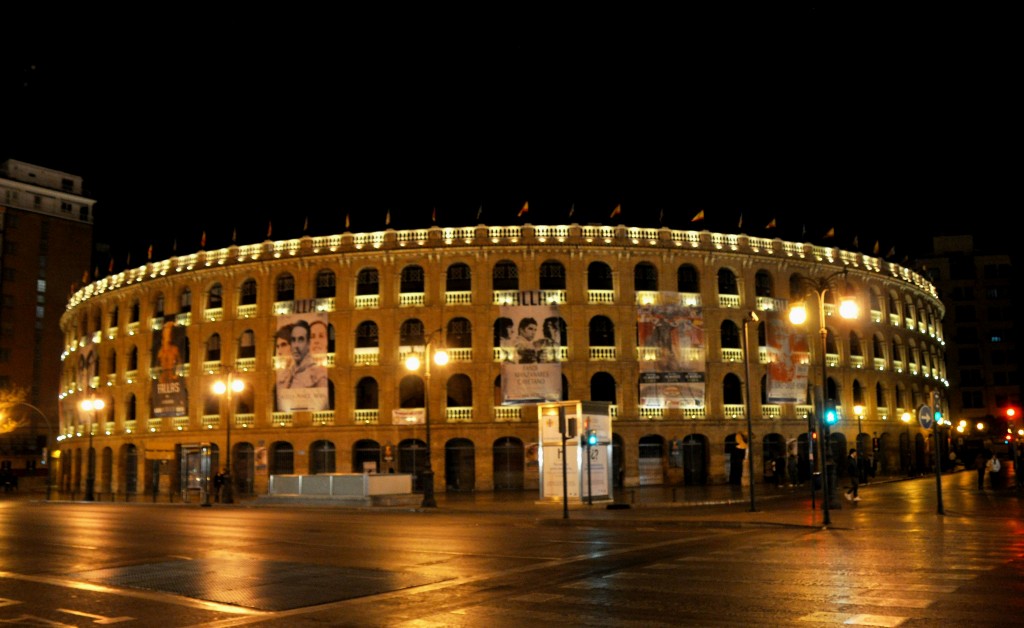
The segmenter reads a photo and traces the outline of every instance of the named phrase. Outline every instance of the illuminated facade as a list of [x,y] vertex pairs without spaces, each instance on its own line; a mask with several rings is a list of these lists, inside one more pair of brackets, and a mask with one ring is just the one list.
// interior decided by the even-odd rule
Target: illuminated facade
[[[768,403],[765,319],[802,297],[799,278],[822,277],[844,270],[842,290],[857,297],[862,314],[853,322],[833,317],[836,289],[827,298],[826,397],[835,400],[842,418],[832,431],[833,451],[844,452],[858,433],[854,404],[862,405],[863,445],[876,444],[880,473],[900,473],[900,446],[925,452],[929,434],[898,419],[946,388],[941,304],[931,284],[909,269],[867,255],[803,243],[719,233],[573,224],[560,226],[484,226],[332,235],[236,246],[153,262],[94,282],[72,295],[61,323],[64,339],[59,486],[65,491],[81,491],[91,428],[97,452],[96,491],[102,498],[188,489],[188,456],[203,449],[222,459],[230,420],[232,473],[236,495],[265,494],[270,474],[381,471],[417,473],[425,457],[424,427],[408,417],[429,416],[433,432],[431,461],[441,491],[534,489],[539,475],[533,454],[538,433],[535,406],[502,404],[502,366],[508,355],[500,334],[502,309],[527,292],[556,307],[563,330],[557,352],[563,398],[610,402],[614,435],[612,471],[615,485],[737,483],[735,447],[745,441],[743,321],[753,310],[761,321],[750,326],[750,390],[758,481],[763,460],[792,448],[806,454],[811,403]],[[680,305],[697,312],[704,331],[701,400],[660,406],[641,392],[646,359],[638,313],[651,304]],[[305,386],[324,393],[298,401],[282,394],[293,357],[276,349],[276,335],[305,319],[299,341],[314,343],[313,318],[327,322],[326,346],[311,348],[312,362],[326,374],[326,385],[313,384],[320,372],[304,371]],[[451,361],[435,367],[425,396],[423,375],[403,366],[407,354],[423,352],[424,337],[437,330]],[[228,372],[247,383],[228,409],[211,387]],[[810,329],[809,385],[820,384],[817,329]],[[80,401],[98,395],[107,403],[95,416],[80,409]]]

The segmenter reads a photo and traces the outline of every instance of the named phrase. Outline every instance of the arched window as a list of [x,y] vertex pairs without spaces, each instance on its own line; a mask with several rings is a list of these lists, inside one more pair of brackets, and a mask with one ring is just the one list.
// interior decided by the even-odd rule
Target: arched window
[[473,403],[473,398],[472,383],[469,377],[465,374],[457,373],[448,378],[446,385],[447,393],[447,398],[446,405],[452,407],[472,407]]
[[467,292],[471,291],[471,269],[466,263],[454,263],[449,266],[446,271],[446,292]]
[[589,325],[589,345],[592,347],[611,347],[615,346],[615,335],[614,324],[607,316],[599,315],[592,318]]
[[425,408],[424,385],[423,379],[419,375],[410,374],[405,376],[400,380],[399,387],[399,404],[400,408]]
[[253,331],[248,329],[243,331],[239,339],[238,350],[238,358],[254,358],[256,354],[255,336]]
[[221,357],[221,340],[219,334],[215,333],[208,338],[206,345],[205,361],[220,361]]
[[539,286],[541,290],[564,290],[566,287],[566,275],[564,267],[559,261],[547,261],[541,264],[539,275]]
[[371,377],[362,377],[356,386],[355,393],[355,405],[356,409],[364,410],[379,409],[379,390],[377,381]]
[[295,298],[295,281],[293,275],[286,272],[279,275],[276,280],[276,294],[275,301],[280,302],[293,301]]
[[699,279],[699,275],[696,268],[692,265],[688,264],[684,264],[679,267],[677,271],[677,291],[685,293],[700,293]]
[[742,348],[740,342],[740,336],[739,329],[736,323],[727,319],[722,322],[720,329],[720,338],[722,348],[727,348],[738,349]]
[[182,290],[179,296],[179,306],[178,313],[186,313],[191,312],[192,298],[191,290],[188,287]]
[[360,270],[357,275],[356,288],[356,296],[366,296],[379,295],[379,274],[377,268],[366,268]]
[[519,289],[519,284],[518,269],[514,262],[503,260],[495,264],[492,274],[493,290],[512,290],[514,291]]
[[616,404],[616,383],[614,377],[610,374],[606,372],[598,372],[591,377],[590,384],[590,399],[596,401],[604,401]]
[[403,268],[401,272],[400,283],[400,294],[421,294],[425,292],[425,274],[422,267],[417,265],[410,265]]
[[315,298],[320,299],[334,298],[336,295],[336,277],[334,272],[328,269],[322,269],[316,275]]
[[592,262],[588,267],[588,273],[587,278],[589,290],[601,290],[606,291],[613,290],[613,274],[609,265],[603,262]]
[[472,348],[472,323],[467,319],[462,317],[452,318],[447,325],[445,341],[446,346],[453,349],[462,348]]
[[207,295],[207,309],[217,309],[223,307],[223,302],[222,287],[220,283],[216,283],[211,286]]
[[317,440],[310,444],[309,455],[309,470],[310,474],[315,475],[321,473],[334,473],[336,470],[336,452],[334,444],[327,440]]
[[657,269],[654,265],[647,262],[641,262],[634,267],[634,291],[658,291],[658,274]]
[[356,330],[356,348],[379,348],[378,326],[373,321],[365,321],[358,326]]
[[765,270],[759,270],[755,276],[755,294],[759,297],[773,297],[773,279],[770,273]]
[[242,284],[239,293],[239,305],[252,305],[256,304],[257,298],[257,282],[253,279],[247,279]]
[[424,325],[420,319],[406,319],[400,326],[400,346],[406,347],[415,346],[421,346],[425,345],[425,334]]
[[735,273],[731,269],[725,268],[721,268],[718,272],[718,295],[738,295],[738,285]]
[[277,441],[270,444],[269,459],[269,473],[273,475],[294,474],[294,450],[291,443],[284,441]]

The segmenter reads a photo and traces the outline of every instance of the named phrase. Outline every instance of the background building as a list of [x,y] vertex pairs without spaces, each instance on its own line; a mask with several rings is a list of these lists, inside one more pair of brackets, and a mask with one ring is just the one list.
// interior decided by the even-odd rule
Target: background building
[[[1021,416],[1007,418],[1007,410],[1012,408],[1019,412],[1021,407],[1020,384],[1021,357],[1015,330],[1020,322],[1021,302],[1020,281],[1010,253],[977,248],[971,235],[934,237],[933,255],[917,261],[922,271],[936,287],[947,308],[944,324],[948,332],[946,354],[951,390],[949,408],[954,428],[962,423],[964,431],[954,431],[954,437],[972,450],[991,445],[1001,450],[1008,427],[1021,428],[1024,421]],[[969,464],[974,451],[964,460]]]
[[21,389],[27,392],[26,405],[14,406],[1,420],[18,422],[22,427],[0,435],[0,462],[17,473],[35,470],[45,474],[42,463],[48,428],[54,436],[58,425],[58,398],[55,392],[60,390],[60,354],[64,350],[59,323],[72,289],[90,281],[82,276],[90,267],[94,201],[84,195],[81,177],[13,160],[0,162],[0,323],[0,389]]
[[[511,348],[502,341],[512,307],[551,308],[557,342],[546,347],[555,363],[537,357],[538,372],[556,370],[556,397],[610,402],[613,420],[612,473],[616,485],[740,482],[747,412],[752,413],[757,482],[770,473],[768,461],[795,450],[806,464],[811,398],[769,403],[768,366],[780,359],[765,322],[780,319],[791,302],[805,298],[808,286],[828,279],[829,290],[808,304],[825,312],[826,341],[823,352],[814,315],[798,365],[809,378],[804,389],[820,387],[822,368],[828,373],[823,393],[839,410],[829,445],[839,461],[854,441],[877,460],[879,472],[897,474],[929,466],[929,434],[899,419],[947,388],[942,321],[945,310],[930,282],[911,270],[869,255],[803,243],[701,231],[599,226],[529,224],[354,233],[234,246],[147,263],[93,282],[72,295],[61,323],[64,343],[61,395],[61,489],[80,492],[89,443],[98,447],[97,492],[117,497],[151,491],[185,492],[195,480],[190,458],[209,450],[220,465],[230,422],[232,470],[236,493],[263,493],[271,474],[397,470],[418,475],[425,458],[423,414],[433,425],[432,466],[446,491],[535,488],[538,462],[531,457],[538,432],[535,405],[508,403]],[[302,375],[302,395],[282,394],[295,353],[281,351],[301,318],[299,340],[315,358]],[[432,341],[448,348],[452,360],[429,377],[405,369],[404,358]],[[212,392],[212,383],[230,373],[248,385],[228,403]],[[851,322],[835,316],[841,292],[857,297],[862,315]],[[650,365],[663,360],[688,374],[680,383],[666,380]],[[82,411],[81,400],[103,398],[101,411]],[[674,313],[659,333],[656,307]],[[749,327],[750,352],[743,339],[752,311],[760,320]],[[671,338],[665,353],[651,338]],[[324,321],[327,333],[314,331],[313,321]]]

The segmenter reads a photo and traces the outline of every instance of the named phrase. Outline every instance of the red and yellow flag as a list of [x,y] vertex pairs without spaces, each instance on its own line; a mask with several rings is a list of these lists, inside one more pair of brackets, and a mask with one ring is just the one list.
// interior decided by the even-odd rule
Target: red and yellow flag
[[520,211],[518,212],[517,217],[521,217],[529,211],[528,205],[528,201],[523,203],[524,204]]
[[695,222],[704,220],[705,216],[705,212],[702,208],[691,220],[691,222]]
[[615,208],[613,210],[610,215],[610,218],[613,218],[621,214],[621,204],[617,204]]

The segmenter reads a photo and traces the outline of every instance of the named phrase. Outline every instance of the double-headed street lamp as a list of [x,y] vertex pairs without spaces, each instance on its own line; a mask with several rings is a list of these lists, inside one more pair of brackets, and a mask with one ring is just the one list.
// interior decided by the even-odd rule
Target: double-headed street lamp
[[756,510],[755,504],[754,459],[754,436],[752,430],[752,402],[750,394],[750,361],[748,327],[749,323],[756,323],[759,319],[755,311],[751,311],[743,320],[743,351],[745,366],[745,388],[748,435],[747,451],[749,479],[750,507],[751,513]]
[[226,452],[225,475],[223,479],[223,494],[220,502],[229,504],[233,502],[233,485],[231,455],[231,428],[234,421],[234,409],[233,394],[242,392],[245,387],[244,381],[238,378],[233,371],[229,371],[225,379],[219,379],[213,383],[213,392],[219,396],[226,397],[227,406],[226,423]]
[[96,413],[104,408],[105,404],[103,400],[99,398],[90,398],[82,401],[80,405],[81,409],[90,415],[91,419],[88,426],[88,437],[87,472],[85,494],[84,501],[94,501],[95,497],[94,489],[95,487],[95,453],[93,447],[93,435],[94,425],[96,418]]
[[431,463],[431,428],[429,395],[430,385],[430,363],[432,359],[439,367],[447,364],[449,356],[443,347],[439,350],[434,350],[433,341],[443,333],[443,329],[437,329],[427,336],[424,345],[424,357],[422,361],[417,354],[410,354],[405,363],[406,368],[411,371],[418,371],[422,363],[424,370],[424,415],[426,446],[426,459],[421,475],[423,487],[423,498],[421,506],[425,508],[433,508],[437,506],[434,494],[434,474]]
[[[846,269],[818,278],[798,276],[808,294],[812,293],[817,297],[820,343],[821,381],[815,397],[815,411],[818,417],[819,449],[818,453],[823,474],[823,525],[830,525],[829,505],[831,500],[830,471],[826,456],[830,445],[825,416],[827,407],[825,397],[827,386],[827,363],[826,356],[828,331],[826,326],[825,311],[825,298],[830,290],[835,290],[833,282],[841,276],[844,280],[847,273]],[[858,308],[856,302],[852,297],[840,296],[839,314],[844,318],[851,319],[858,317]],[[790,308],[790,320],[795,324],[801,324],[807,320],[806,306],[800,304]]]

